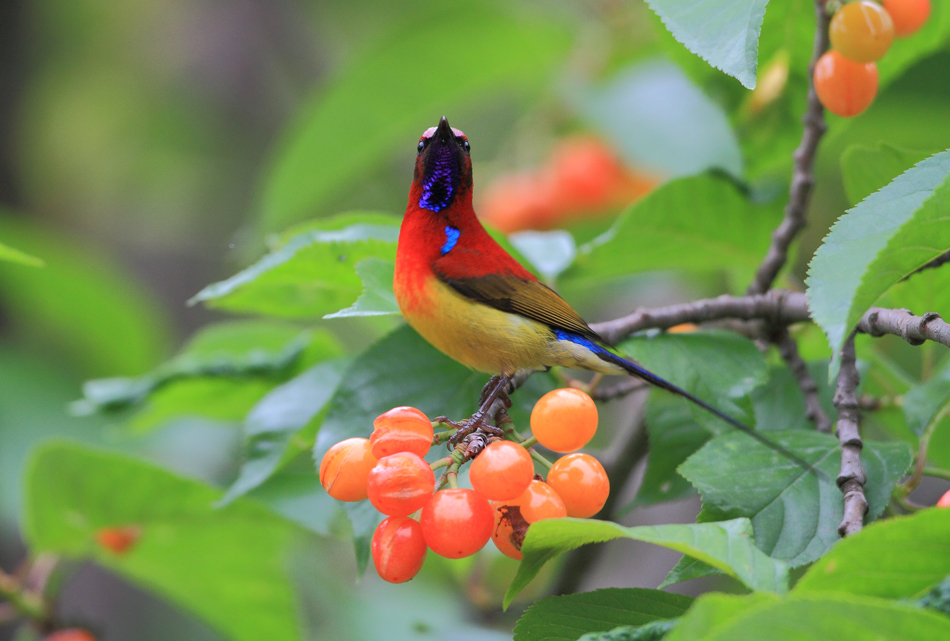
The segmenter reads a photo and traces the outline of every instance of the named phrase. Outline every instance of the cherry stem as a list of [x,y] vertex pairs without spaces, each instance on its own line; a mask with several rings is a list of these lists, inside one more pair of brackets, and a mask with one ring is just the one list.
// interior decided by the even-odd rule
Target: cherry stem
[[950,481],[950,471],[945,470],[933,467],[925,467],[922,472],[922,475],[931,477],[938,478]]
[[453,436],[457,433],[458,429],[450,429],[438,432],[435,432],[433,436],[432,443],[433,446],[442,444],[446,442]]
[[543,455],[532,449],[528,450],[533,459],[549,469],[553,466],[553,463],[547,459]]
[[519,443],[524,447],[529,449],[538,443],[537,438],[533,436]]
[[446,467],[450,465],[454,462],[453,458],[449,455],[430,464],[431,469],[434,471],[443,467]]

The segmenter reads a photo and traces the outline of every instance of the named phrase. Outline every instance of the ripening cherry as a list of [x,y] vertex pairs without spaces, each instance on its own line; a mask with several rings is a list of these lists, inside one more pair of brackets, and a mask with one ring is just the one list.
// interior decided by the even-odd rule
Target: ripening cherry
[[137,541],[141,534],[140,528],[136,526],[122,526],[124,527],[103,528],[96,533],[96,539],[99,545],[117,555],[121,555],[127,552]]
[[379,460],[369,473],[366,484],[366,488],[369,500],[376,509],[388,516],[408,516],[424,506],[434,490],[435,484],[434,474],[428,463],[418,455],[410,452],[399,452]]
[[427,551],[420,523],[406,516],[391,516],[381,522],[372,536],[371,551],[376,569],[380,577],[391,583],[401,583],[411,580],[422,567]]
[[567,510],[563,501],[554,489],[545,482],[533,479],[523,494],[515,499],[505,502],[511,505],[517,505],[520,509],[522,517],[530,524],[546,519],[555,518],[562,518],[567,516]]
[[525,448],[510,441],[496,441],[489,444],[472,462],[469,473],[469,479],[474,489],[490,500],[499,500],[512,499],[520,495],[528,486],[534,475],[534,466],[531,456]]
[[943,508],[950,508],[950,490],[940,497],[936,503],[936,507]]
[[492,534],[494,519],[492,510],[487,499],[474,490],[464,489],[447,489],[433,493],[422,509],[420,521],[425,541],[429,548],[435,553],[447,558],[462,558],[478,552],[487,542]]
[[560,141],[552,154],[551,163],[554,178],[553,183],[556,187],[555,199],[559,206],[565,209],[579,211],[600,209],[610,205],[618,186],[623,183],[625,176],[624,166],[614,150],[598,138],[590,136],[577,136]]
[[904,37],[910,35],[920,29],[926,22],[930,14],[931,8],[930,0],[883,0],[883,6],[892,19],[895,33],[899,37]]
[[851,117],[863,112],[873,101],[878,87],[878,73],[875,63],[862,64],[850,61],[836,51],[832,50],[825,53],[816,64],[814,72],[814,87],[819,99],[826,109],[840,116]]
[[596,406],[588,394],[580,390],[572,388],[562,388],[550,392],[541,397],[535,405],[531,413],[530,422],[532,432],[540,444],[553,451],[561,453],[577,450],[587,444],[595,434],[598,422],[598,415]]
[[568,516],[582,518],[593,516],[602,508],[609,495],[609,480],[603,467],[597,459],[587,454],[575,453],[560,458],[554,463],[547,475],[547,483],[554,490],[564,503]]
[[91,633],[85,630],[77,628],[73,628],[56,631],[45,637],[45,641],[96,641],[96,637]]
[[320,465],[319,476],[321,483],[328,494],[337,500],[351,502],[367,499],[367,479],[371,469],[376,465],[377,459],[373,456],[369,439],[354,437],[340,442],[331,447],[324,456]]
[[878,4],[870,0],[857,0],[843,5],[834,15],[829,25],[829,36],[832,48],[851,61],[859,63],[867,63],[876,61],[884,55],[893,41],[895,30],[893,22],[888,12]]
[[394,408],[377,417],[374,422],[374,431],[370,438],[373,455],[378,459],[399,452],[407,451],[423,456],[428,452],[432,444],[433,430],[431,422],[427,416],[416,408],[403,406]]

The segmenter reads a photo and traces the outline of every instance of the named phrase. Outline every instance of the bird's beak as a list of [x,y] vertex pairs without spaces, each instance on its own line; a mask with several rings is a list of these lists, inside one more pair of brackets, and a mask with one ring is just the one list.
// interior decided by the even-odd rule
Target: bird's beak
[[433,138],[438,139],[443,142],[450,142],[454,140],[454,133],[445,116],[443,116],[440,121]]

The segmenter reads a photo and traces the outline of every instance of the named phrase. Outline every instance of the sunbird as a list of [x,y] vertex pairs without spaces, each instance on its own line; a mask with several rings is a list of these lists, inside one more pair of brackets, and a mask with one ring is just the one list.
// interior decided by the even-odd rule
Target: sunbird
[[520,264],[492,238],[479,221],[473,207],[473,177],[469,141],[463,132],[450,126],[444,115],[437,126],[425,130],[418,143],[413,182],[399,235],[393,284],[396,300],[408,324],[437,349],[470,368],[497,376],[493,389],[487,390],[479,410],[468,425],[467,432],[477,428],[487,409],[518,370],[544,370],[556,365],[614,375],[631,375],[691,401],[807,469],[814,469],[807,462],[711,405],[635,363],[608,350],[604,341],[567,302]]

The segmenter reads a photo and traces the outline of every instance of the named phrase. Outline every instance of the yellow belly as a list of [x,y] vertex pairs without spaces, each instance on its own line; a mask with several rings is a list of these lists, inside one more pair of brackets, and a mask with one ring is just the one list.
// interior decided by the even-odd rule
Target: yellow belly
[[621,369],[602,360],[585,348],[566,341],[556,341],[553,333],[546,325],[519,315],[503,312],[489,306],[471,301],[434,277],[420,283],[412,298],[412,304],[406,304],[396,296],[408,323],[430,343],[445,354],[471,368],[488,373],[509,375],[523,369],[541,369],[556,365],[609,373],[624,373]]

